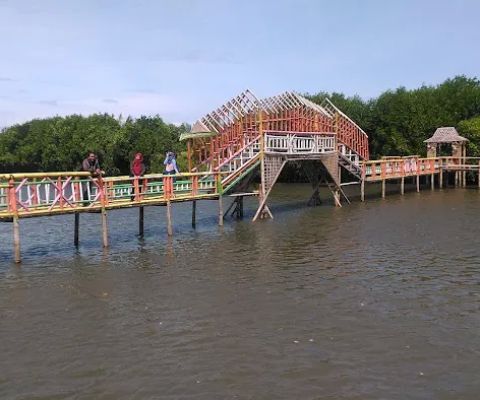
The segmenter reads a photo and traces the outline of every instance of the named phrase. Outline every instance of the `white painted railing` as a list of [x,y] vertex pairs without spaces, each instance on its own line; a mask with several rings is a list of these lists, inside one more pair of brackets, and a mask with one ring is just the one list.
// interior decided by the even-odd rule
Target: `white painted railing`
[[[232,173],[237,171],[249,162],[253,158],[259,153],[260,149],[260,138],[258,137],[255,139],[219,166],[217,170],[224,172]],[[223,179],[227,179],[227,177]]]
[[304,133],[300,134],[289,133],[284,135],[274,132],[276,133],[267,133],[265,136],[265,152],[292,154],[320,154],[335,151],[335,135],[327,134]]

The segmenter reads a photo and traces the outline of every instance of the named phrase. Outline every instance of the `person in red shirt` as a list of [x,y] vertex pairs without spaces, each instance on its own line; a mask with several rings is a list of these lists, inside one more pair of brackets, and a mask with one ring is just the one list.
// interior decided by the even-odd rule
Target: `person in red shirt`
[[130,168],[131,176],[136,177],[140,177],[144,175],[146,169],[145,166],[142,153],[139,152],[135,154],[134,158],[131,163]]
[[[142,153],[138,152],[139,153],[136,153],[130,165],[130,176],[136,178],[142,177],[145,173],[146,168],[144,162]],[[133,194],[131,197],[131,201],[135,201],[135,197]],[[142,188],[140,188],[140,191],[142,191]],[[133,193],[133,189],[132,187],[132,191]]]

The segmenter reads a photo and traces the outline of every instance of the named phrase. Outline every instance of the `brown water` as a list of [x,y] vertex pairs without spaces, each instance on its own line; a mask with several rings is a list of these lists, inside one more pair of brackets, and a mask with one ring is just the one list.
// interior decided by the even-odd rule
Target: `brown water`
[[304,207],[305,186],[278,186],[271,207],[276,219],[251,224],[252,206],[243,222],[229,221],[222,229],[216,226],[216,202],[201,203],[197,230],[190,229],[190,205],[174,205],[175,237],[169,241],[166,236],[164,208],[147,208],[145,240],[136,238],[136,209],[110,212],[111,248],[105,253],[100,248],[99,214],[82,215],[81,246],[77,252],[72,245],[72,216],[21,220],[24,262],[20,268],[11,264],[11,225],[0,223],[0,399],[476,399],[480,398],[480,223],[480,193],[473,189],[414,193],[371,199],[338,209],[328,204],[315,208]]

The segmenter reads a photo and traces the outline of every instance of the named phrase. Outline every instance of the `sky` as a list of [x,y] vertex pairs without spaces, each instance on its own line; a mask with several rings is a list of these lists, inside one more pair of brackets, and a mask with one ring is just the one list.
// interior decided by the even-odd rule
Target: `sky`
[[159,115],[170,123],[193,122],[247,88],[261,98],[290,90],[305,93],[331,90],[370,99],[384,91],[402,86],[413,88],[425,84],[438,84],[447,78],[462,74],[472,77],[480,76],[480,1],[476,0],[405,0],[401,1],[353,0],[202,0],[0,0],[0,127],[48,116],[105,112],[122,116]]

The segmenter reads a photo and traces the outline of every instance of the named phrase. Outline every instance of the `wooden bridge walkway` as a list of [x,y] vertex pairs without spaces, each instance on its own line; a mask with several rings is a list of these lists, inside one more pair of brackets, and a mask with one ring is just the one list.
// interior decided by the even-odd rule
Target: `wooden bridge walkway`
[[[13,222],[14,260],[20,263],[20,240],[19,219],[66,214],[75,214],[74,241],[78,245],[80,213],[97,212],[101,214],[103,246],[109,246],[107,215],[108,210],[134,207],[139,209],[139,233],[143,234],[143,211],[145,206],[167,206],[167,233],[172,234],[171,205],[176,202],[192,202],[192,225],[195,225],[196,204],[197,200],[218,200],[218,224],[223,225],[223,196],[228,195],[235,199],[234,213],[243,217],[243,198],[250,195],[259,197],[259,206],[253,219],[273,217],[267,203],[269,195],[285,166],[289,163],[296,163],[302,167],[312,187],[312,195],[307,204],[314,205],[319,203],[319,186],[325,183],[331,191],[336,205],[341,207],[343,199],[350,203],[341,186],[359,184],[361,201],[365,199],[365,183],[382,182],[382,197],[385,197],[386,181],[400,180],[400,193],[404,192],[405,179],[415,179],[419,191],[420,176],[428,176],[433,189],[436,179],[442,188],[445,172],[454,172],[456,185],[466,185],[466,172],[480,172],[480,159],[466,157],[464,142],[468,140],[459,136],[453,128],[440,128],[439,142],[432,136],[426,154],[436,154],[436,143],[447,140],[455,151],[455,157],[432,157],[422,158],[418,156],[388,157],[369,161],[368,136],[359,126],[327,99],[319,105],[291,91],[264,99],[258,99],[247,90],[197,121],[189,134],[181,136],[187,143],[188,173],[173,175],[151,174],[138,178],[125,176],[113,177],[95,177],[86,172],[14,173],[0,175],[0,221]],[[259,181],[258,190],[250,190],[255,177]]]

